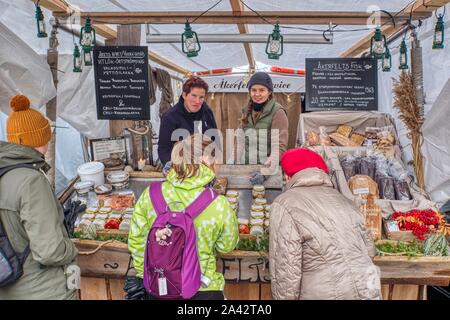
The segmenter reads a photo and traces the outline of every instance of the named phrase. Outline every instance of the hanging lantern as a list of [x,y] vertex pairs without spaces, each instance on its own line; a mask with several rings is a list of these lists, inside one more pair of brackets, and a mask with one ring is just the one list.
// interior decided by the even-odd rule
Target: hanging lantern
[[375,34],[374,35],[371,40],[371,54],[372,58],[379,59],[383,58],[383,55],[385,51],[387,46],[386,44],[386,40],[385,36],[381,32],[380,28],[376,28]]
[[75,45],[73,56],[73,66],[74,64],[73,72],[82,72],[82,61],[81,56],[78,45]]
[[92,50],[87,49],[83,49],[83,58],[85,66],[92,66],[93,62],[92,61]]
[[37,25],[37,31],[38,29],[37,37],[42,38],[48,37],[45,29],[45,25],[44,16],[41,9],[39,5],[36,5],[36,9],[35,14]]
[[193,57],[198,56],[198,52],[202,49],[201,48],[197,35],[197,33],[191,29],[190,24],[191,23],[187,22],[185,24],[185,29],[183,34],[182,35],[182,50],[189,58]]
[[283,37],[280,32],[280,29],[278,23],[276,23],[273,32],[268,37],[267,43],[266,46],[266,55],[267,53],[269,59],[279,59],[279,58],[283,53]]
[[392,62],[392,58],[390,54],[389,48],[386,45],[386,50],[383,56],[382,61],[382,71],[384,72],[388,72],[391,70]]
[[80,35],[80,45],[82,46],[83,50],[92,50],[95,45],[96,40],[96,36],[95,29],[92,28],[91,21],[89,17],[86,20],[85,24],[86,25],[81,28]]
[[433,44],[432,48],[435,49],[440,49],[444,48],[444,26],[443,15],[439,15],[436,23],[434,33]]
[[403,70],[404,69],[408,69],[407,53],[407,49],[405,40],[402,40],[400,48],[399,63],[399,69]]

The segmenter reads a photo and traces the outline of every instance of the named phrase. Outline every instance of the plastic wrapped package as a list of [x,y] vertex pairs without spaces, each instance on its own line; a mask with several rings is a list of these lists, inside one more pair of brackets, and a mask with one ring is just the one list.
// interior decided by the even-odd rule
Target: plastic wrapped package
[[395,198],[397,200],[411,200],[411,195],[408,182],[407,182],[406,178],[404,179],[396,179],[394,180]]
[[376,160],[374,158],[370,157],[363,157],[365,158],[361,158],[360,163],[359,170],[359,174],[368,176],[373,179],[375,180],[376,162]]
[[394,183],[394,179],[388,175],[382,174],[378,177],[378,184],[380,196],[380,198],[388,200],[396,200]]
[[321,126],[320,128],[319,126],[319,135],[320,145],[323,146],[330,146],[332,145],[330,137],[327,132],[327,131],[326,127]]
[[320,139],[319,134],[313,131],[308,131],[306,135],[307,145],[310,146],[315,146],[320,145]]
[[340,163],[347,181],[352,177],[356,175],[357,173],[356,163],[356,159],[353,155],[349,154],[348,155],[342,158]]

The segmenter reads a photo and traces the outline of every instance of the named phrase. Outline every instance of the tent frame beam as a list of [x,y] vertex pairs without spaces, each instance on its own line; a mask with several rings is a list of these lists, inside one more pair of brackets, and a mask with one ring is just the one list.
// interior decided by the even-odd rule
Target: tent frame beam
[[[85,18],[89,16],[94,23],[99,24],[129,24],[133,23],[146,24],[184,24],[188,18],[191,21],[197,17],[196,24],[236,24],[240,25],[251,24],[266,24],[268,23],[252,11],[243,11],[240,1],[230,0],[232,4],[232,11],[211,11],[199,17],[202,12],[196,11],[160,11],[138,12],[81,12],[81,17]],[[331,22],[340,25],[365,25],[373,13],[361,12],[323,11],[259,11],[259,15],[263,17],[271,23],[307,25],[327,25]],[[431,16],[430,10],[422,6],[423,10],[416,10],[414,13],[414,19],[424,19]],[[406,10],[395,17],[397,23],[401,23],[409,20],[409,12]],[[381,24],[391,24],[392,20],[386,13],[380,17]],[[55,16],[62,18],[69,16],[67,11],[55,11]]]
[[[254,72],[256,68],[256,64],[254,56],[252,47],[250,43],[245,43],[243,44],[249,64],[249,66],[250,72]],[[241,16],[244,11],[243,4],[238,0],[230,0],[230,4],[232,9],[232,12],[233,16]],[[248,26],[245,24],[237,24],[238,29],[241,35],[242,34],[248,34]]]
[[[413,21],[418,19],[416,15],[417,11],[422,13],[428,11],[431,17],[432,12],[450,2],[450,0],[417,0],[406,8],[405,8],[404,12],[409,15],[412,11]],[[357,42],[351,47],[341,54],[341,57],[355,57],[359,56],[365,52],[365,51],[370,50],[370,42],[373,34],[369,34],[361,39]],[[385,25],[381,27],[381,30],[386,37],[387,38],[401,31],[405,28],[404,24],[397,24],[395,27],[391,25]]]
[[[64,13],[66,17],[70,15],[71,9],[65,3],[60,0],[40,0],[39,4],[44,7],[53,12],[53,15],[58,19],[60,24],[62,25],[66,24],[70,29],[70,22],[59,19],[59,14]],[[154,52],[149,50],[149,59],[154,62],[158,63],[158,64],[178,73],[185,75],[190,73],[190,71],[184,68],[161,56]],[[112,40],[117,39],[117,31],[106,25],[94,25],[97,34],[103,37],[108,40]],[[81,23],[84,23],[86,16],[85,17],[81,11]]]

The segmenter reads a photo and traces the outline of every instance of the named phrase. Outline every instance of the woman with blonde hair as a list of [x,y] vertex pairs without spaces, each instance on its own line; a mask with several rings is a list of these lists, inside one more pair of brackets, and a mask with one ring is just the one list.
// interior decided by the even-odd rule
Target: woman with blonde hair
[[[232,251],[236,247],[239,237],[237,219],[226,198],[218,195],[193,221],[195,227],[198,256],[202,277],[202,286],[192,299],[224,300],[223,290],[225,282],[222,274],[216,271],[216,252],[225,253]],[[175,145],[171,154],[171,168],[167,175],[167,181],[162,184],[162,194],[164,199],[171,211],[181,211],[194,202],[211,183],[215,178],[215,146],[209,137],[199,134],[188,137]],[[148,234],[151,227],[156,218],[156,213],[149,195],[149,188],[146,188],[137,202],[131,223],[128,245],[131,253],[138,278],[142,279],[144,270],[144,257]]]

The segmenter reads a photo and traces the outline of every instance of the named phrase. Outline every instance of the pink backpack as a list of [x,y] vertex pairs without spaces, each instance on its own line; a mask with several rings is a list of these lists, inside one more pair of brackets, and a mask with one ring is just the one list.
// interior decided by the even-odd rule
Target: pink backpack
[[[196,237],[196,232],[193,221],[200,214],[213,202],[218,195],[213,189],[207,188],[182,212],[171,212],[162,194],[162,182],[155,182],[150,185],[150,197],[157,216],[148,234],[144,259],[144,286],[149,294],[159,299],[189,299],[197,293],[201,285],[201,271],[198,256]],[[165,238],[160,236],[157,241],[157,230],[166,234]]]

